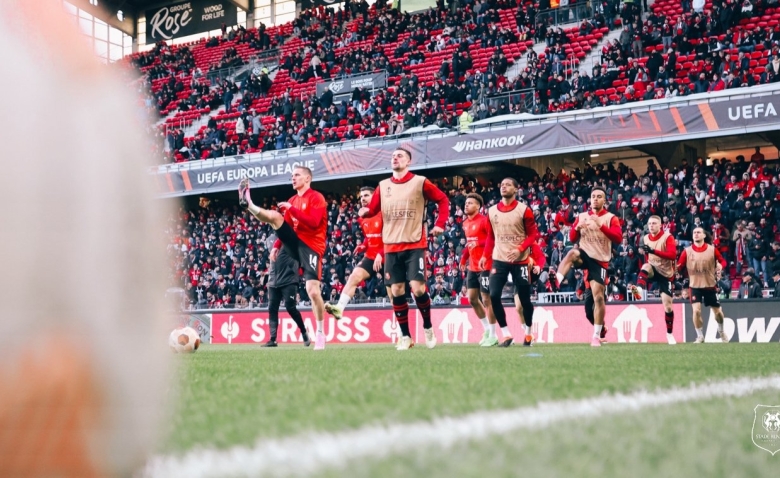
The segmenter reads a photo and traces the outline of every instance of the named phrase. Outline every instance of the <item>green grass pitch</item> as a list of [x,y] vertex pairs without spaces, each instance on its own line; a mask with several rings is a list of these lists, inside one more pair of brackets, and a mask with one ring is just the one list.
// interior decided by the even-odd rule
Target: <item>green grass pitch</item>
[[[475,346],[439,346],[432,351],[419,346],[407,352],[398,352],[390,345],[354,346],[329,346],[323,353],[291,345],[269,350],[254,346],[205,346],[193,355],[177,357],[179,368],[173,387],[174,409],[159,452],[176,454],[198,447],[226,448],[235,445],[251,445],[260,439],[287,437],[311,431],[341,431],[369,425],[412,422],[440,417],[457,417],[471,412],[532,406],[540,401],[584,398],[609,393],[663,389],[728,378],[768,376],[780,372],[778,344],[753,344],[607,345],[597,350],[585,345],[540,345],[530,348],[486,349]],[[780,405],[780,392],[764,391],[742,398],[709,400],[644,410],[638,414],[606,414],[599,420],[581,420],[540,430],[520,430],[488,441],[460,443],[449,450],[430,448],[407,455],[350,464],[350,472],[362,476],[515,476],[529,472],[537,476],[771,476],[780,475],[780,453],[773,456],[751,444],[752,408],[757,404]],[[343,470],[323,470],[324,475],[343,476]]]

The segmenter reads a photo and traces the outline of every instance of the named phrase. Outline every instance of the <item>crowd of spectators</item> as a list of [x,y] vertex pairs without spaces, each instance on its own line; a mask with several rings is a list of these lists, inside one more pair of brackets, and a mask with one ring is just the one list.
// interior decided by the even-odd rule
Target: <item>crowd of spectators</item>
[[[306,11],[293,21],[293,31],[303,46],[281,58],[279,68],[286,81],[303,84],[369,71],[386,71],[392,85],[379,90],[355,89],[347,99],[335,100],[330,90],[320,96],[290,87],[274,91],[268,74],[252,75],[241,84],[222,84],[213,92],[191,86],[192,95],[180,103],[184,108],[217,107],[224,104],[227,112],[236,111],[241,115],[211,122],[207,129],[181,142],[187,154],[175,155],[181,148],[170,150],[169,158],[180,161],[256,152],[398,134],[412,127],[434,125],[444,129],[499,115],[523,113],[543,114],[678,96],[776,82],[780,68],[780,24],[747,23],[775,10],[759,1],[750,8],[732,0],[716,0],[709,8],[683,1],[661,0],[647,10],[638,3],[609,0],[597,1],[594,14],[569,31],[550,24],[550,18],[537,15],[541,5],[523,1],[497,0],[464,0],[453,10],[440,1],[436,7],[413,16],[379,4],[369,7],[365,1],[347,3],[345,10],[319,9]],[[578,69],[568,50],[569,36],[620,27],[620,36],[603,44],[600,60],[590,72]],[[510,63],[501,46],[529,39],[547,42],[544,54],[527,51],[525,68],[511,78],[506,76]],[[424,52],[439,52],[452,46],[454,52],[444,60],[432,79],[421,79],[411,67],[425,59]],[[169,69],[186,76],[192,58],[185,48],[169,54],[162,45],[160,53]],[[156,94],[156,107],[163,107],[184,87],[171,77]],[[496,46],[486,69],[473,69],[473,50]],[[516,28],[507,28],[498,14],[503,10],[515,11]],[[214,138],[215,130],[221,130],[219,144],[203,144],[207,136]],[[254,41],[258,32],[239,31]],[[256,100],[270,97],[259,111]],[[679,17],[668,5],[683,9]]]
[[[780,210],[776,207],[780,198],[780,171],[776,164],[768,165],[758,147],[747,162],[741,155],[736,162],[715,159],[710,164],[700,157],[693,165],[684,160],[675,168],[661,168],[652,160],[648,161],[646,174],[638,176],[623,164],[589,164],[582,170],[554,172],[548,168],[543,175],[522,179],[518,196],[533,209],[540,232],[539,242],[547,258],[546,267],[534,287],[536,292],[558,292],[549,279],[570,247],[568,232],[577,214],[587,209],[590,189],[599,184],[608,190],[609,210],[617,215],[623,227],[624,241],[614,249],[609,293],[611,300],[625,300],[627,287],[634,284],[643,259],[638,247],[650,215],[662,216],[663,228],[675,237],[680,248],[690,245],[693,226],[701,225],[712,234],[713,243],[730,263],[720,284],[724,295],[739,288],[740,297],[755,297],[763,288],[776,286],[775,278],[780,271]],[[250,217],[233,202],[212,201],[204,198],[196,209],[180,210],[170,221],[169,253],[172,285],[184,288],[188,305],[199,308],[259,307],[267,302],[268,255],[275,238],[271,229]],[[496,184],[499,179],[460,178],[456,187],[447,178],[434,181],[450,195],[451,209],[445,233],[438,239],[430,238],[428,251],[429,285],[435,303],[441,304],[459,300],[463,294],[464,274],[457,266],[465,241],[461,227],[466,193],[479,192],[489,207],[500,199]],[[323,268],[323,293],[326,300],[336,301],[347,278],[361,257],[362,234],[357,221],[357,194],[327,194],[330,237]],[[382,300],[386,292],[381,274],[360,285],[356,300]],[[572,269],[559,292],[574,292],[580,284],[582,276]],[[676,293],[683,296],[687,293],[685,277],[677,277]],[[286,197],[265,197],[263,207],[272,207]],[[305,289],[300,287],[300,301],[306,301]],[[431,205],[429,221],[435,216]]]

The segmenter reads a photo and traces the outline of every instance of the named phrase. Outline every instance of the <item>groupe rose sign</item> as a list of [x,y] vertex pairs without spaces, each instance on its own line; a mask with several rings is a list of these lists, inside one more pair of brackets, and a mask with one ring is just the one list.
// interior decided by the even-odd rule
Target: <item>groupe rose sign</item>
[[190,2],[185,4],[175,5],[170,7],[165,7],[157,11],[149,21],[149,26],[151,29],[153,37],[160,37],[166,39],[171,39],[178,33],[181,28],[187,26],[192,20],[192,14],[193,10]]
[[229,25],[235,24],[237,20],[237,8],[222,1],[200,0],[190,0],[192,1],[170,5],[146,12],[147,24],[147,42],[154,42],[162,39],[167,40],[174,38],[220,28],[223,22]]

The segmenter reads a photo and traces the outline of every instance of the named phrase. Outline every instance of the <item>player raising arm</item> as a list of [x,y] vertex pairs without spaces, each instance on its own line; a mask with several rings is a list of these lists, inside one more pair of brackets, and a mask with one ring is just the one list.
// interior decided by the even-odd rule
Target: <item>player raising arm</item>
[[324,310],[324,302],[321,295],[321,276],[322,260],[326,247],[327,225],[326,202],[322,194],[311,188],[312,173],[309,168],[298,166],[292,172],[292,186],[297,193],[287,202],[277,204],[282,213],[257,207],[252,201],[248,179],[242,180],[239,187],[239,203],[260,221],[269,224],[276,232],[278,239],[274,248],[282,246],[287,248],[291,256],[298,260],[303,270],[307,293],[312,303],[312,307],[317,323],[317,327],[314,350],[322,350],[326,347],[323,322]]
[[702,312],[701,313],[702,303],[713,311],[715,317],[722,342],[729,343],[729,338],[725,333],[723,327],[724,316],[717,295],[717,282],[722,270],[728,264],[714,246],[706,242],[707,235],[702,227],[695,227],[692,233],[694,244],[683,250],[677,263],[678,271],[687,270],[690,286],[690,294],[693,312],[693,320],[697,336],[695,343],[704,343]]

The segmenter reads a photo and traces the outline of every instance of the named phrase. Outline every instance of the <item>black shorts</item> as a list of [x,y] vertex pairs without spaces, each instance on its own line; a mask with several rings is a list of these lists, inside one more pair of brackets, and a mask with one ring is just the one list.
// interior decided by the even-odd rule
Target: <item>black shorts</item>
[[603,267],[600,263],[588,256],[586,252],[579,248],[580,259],[583,265],[578,268],[588,271],[588,281],[594,281],[604,286],[607,275],[607,269]]
[[408,281],[416,281],[423,282],[426,280],[425,273],[426,268],[425,259],[425,249],[413,249],[399,252],[389,252],[385,254],[385,281],[387,285],[404,283]]
[[673,297],[673,279],[669,279],[660,274],[655,267],[651,266],[653,270],[653,277],[650,281],[658,284],[659,288],[661,294],[665,294],[670,297]]
[[479,272],[468,271],[466,281],[467,285],[467,289],[479,289],[481,293],[489,294],[489,279],[490,275],[489,271],[485,271]]
[[313,250],[301,240],[291,226],[285,221],[282,226],[275,232],[284,246],[292,256],[298,260],[303,271],[303,276],[305,280],[313,280],[320,281],[322,273],[322,256]]
[[714,289],[704,289],[690,288],[690,295],[691,303],[703,303],[704,306],[711,307],[721,307],[717,297],[717,291]]
[[489,288],[491,296],[500,296],[507,282],[509,274],[511,273],[515,291],[515,294],[521,294],[530,293],[530,272],[528,264],[515,264],[494,260],[492,269],[490,273]]
[[364,257],[358,264],[355,268],[361,268],[368,272],[369,275],[373,277],[375,273],[374,268],[374,260]]
[[279,309],[280,304],[286,304],[290,299],[297,305],[296,297],[298,292],[298,288],[297,284],[292,283],[279,287],[268,287],[269,297],[269,308]]

